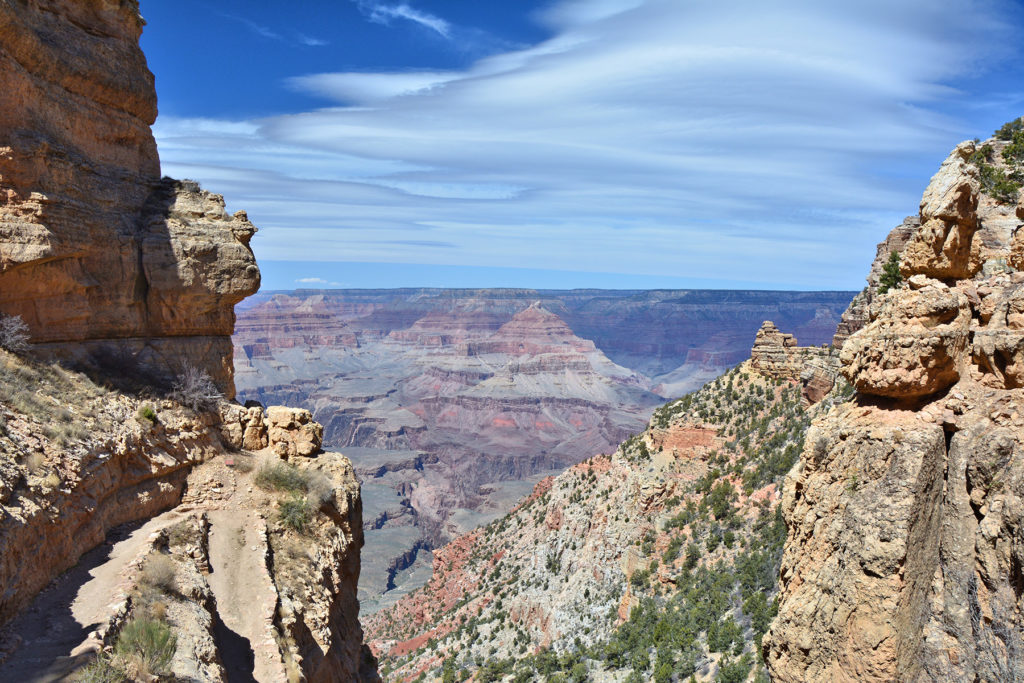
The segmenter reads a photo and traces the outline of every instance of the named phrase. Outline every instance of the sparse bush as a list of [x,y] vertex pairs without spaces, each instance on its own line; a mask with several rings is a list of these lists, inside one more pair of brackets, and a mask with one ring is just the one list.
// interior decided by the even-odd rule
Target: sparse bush
[[267,461],[260,465],[253,482],[259,487],[267,491],[303,492],[307,491],[307,482],[303,472],[297,468],[284,462]]
[[146,562],[141,577],[143,584],[165,593],[173,593],[176,589],[176,581],[177,567],[173,559],[167,555],[160,553],[149,556]]
[[298,494],[293,493],[287,500],[281,502],[279,512],[279,517],[282,524],[299,532],[304,532],[309,524],[311,517],[311,507],[306,498]]
[[307,499],[312,506],[318,507],[331,498],[334,492],[334,486],[330,478],[321,472],[313,470],[314,471],[305,471]]
[[168,625],[156,620],[136,618],[129,622],[120,633],[114,648],[115,655],[125,667],[126,672],[135,677],[146,679],[152,675],[166,674],[171,661],[177,649],[177,638]]
[[171,398],[197,412],[211,409],[222,396],[209,374],[204,370],[191,365],[185,365],[175,381],[170,394]]
[[30,336],[28,327],[20,315],[12,315],[0,314],[0,347],[14,353],[22,353],[28,349]]
[[255,484],[264,490],[286,492],[297,494],[305,494],[310,506],[317,508],[332,497],[334,488],[333,484],[328,476],[318,470],[303,470],[285,462],[277,461],[265,461],[260,466],[254,478]]
[[157,422],[157,415],[152,405],[148,404],[143,404],[138,407],[135,416],[137,421],[145,426],[154,426]]
[[122,683],[128,680],[125,672],[116,665],[108,655],[101,653],[96,659],[77,671],[71,679],[77,683]]

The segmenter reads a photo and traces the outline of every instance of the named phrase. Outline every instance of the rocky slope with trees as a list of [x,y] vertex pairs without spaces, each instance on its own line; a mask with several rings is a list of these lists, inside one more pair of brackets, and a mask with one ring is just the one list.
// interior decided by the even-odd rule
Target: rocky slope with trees
[[819,359],[822,349],[795,347],[779,335],[758,341],[761,353],[788,357],[783,368],[744,363],[694,393],[658,408],[646,429],[627,440],[612,454],[595,456],[540,484],[507,515],[435,552],[433,577],[424,588],[366,619],[367,638],[379,656],[386,680],[480,680],[681,680],[693,675],[740,681],[760,670],[759,641],[775,611],[776,576],[785,529],[778,509],[780,480],[798,457],[810,420],[846,395],[849,386],[829,387],[823,400],[807,406],[795,366]]

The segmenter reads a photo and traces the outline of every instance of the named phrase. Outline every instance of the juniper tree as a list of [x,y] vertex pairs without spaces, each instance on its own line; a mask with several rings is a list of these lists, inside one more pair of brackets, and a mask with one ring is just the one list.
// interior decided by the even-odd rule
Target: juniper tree
[[878,293],[883,294],[900,283],[903,278],[900,269],[900,258],[898,253],[894,249],[890,254],[888,261],[883,265],[882,274],[879,280]]

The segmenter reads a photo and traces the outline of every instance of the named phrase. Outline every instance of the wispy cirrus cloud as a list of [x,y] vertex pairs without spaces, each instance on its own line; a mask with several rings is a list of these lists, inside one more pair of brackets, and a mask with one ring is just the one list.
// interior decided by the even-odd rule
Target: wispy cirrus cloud
[[291,37],[287,37],[267,26],[263,25],[248,18],[223,12],[218,12],[223,16],[245,26],[251,33],[266,39],[311,47],[319,47],[329,45],[328,41],[324,40],[298,32],[294,32]]
[[[290,80],[293,87],[330,99],[339,106],[250,122],[159,119],[156,130],[166,173],[199,178],[248,213],[262,229],[253,244],[263,259],[402,262],[715,277],[740,271],[747,280],[825,287],[858,288],[877,241],[904,215],[913,211],[930,174],[957,140],[984,134],[964,112],[963,79],[1010,59],[1019,59],[1020,12],[1002,0],[970,0],[837,3],[743,0],[726,6],[711,0],[577,0],[556,3],[538,18],[555,32],[542,43],[481,58],[460,71],[310,74]],[[977,100],[1013,100],[1014,82]]]
[[330,280],[320,277],[302,277],[294,279],[294,283],[302,285],[316,285],[330,287],[336,287],[349,286],[348,283],[344,283]]
[[296,36],[297,41],[302,44],[311,47],[321,47],[326,46],[330,43],[325,40],[307,35],[299,32]]
[[372,0],[353,0],[370,21],[386,25],[397,19],[409,21],[435,32],[445,38],[451,38],[451,25],[446,20],[415,8],[405,3],[389,4]]

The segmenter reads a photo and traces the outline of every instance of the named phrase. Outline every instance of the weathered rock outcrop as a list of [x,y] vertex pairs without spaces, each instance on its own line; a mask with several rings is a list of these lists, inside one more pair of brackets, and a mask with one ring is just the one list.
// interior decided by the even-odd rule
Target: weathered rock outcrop
[[978,226],[977,208],[979,191],[978,168],[967,161],[975,149],[974,142],[966,142],[959,145],[943,163],[940,169],[932,179],[923,196],[920,207],[920,225],[905,248],[901,259],[901,271],[906,278],[917,273],[931,277],[957,279],[969,277],[982,266],[977,260],[978,252],[973,246],[973,238]]
[[1024,328],[1024,274],[1006,272],[1015,267],[1016,221],[1024,213],[979,192],[978,171],[971,160],[974,142],[959,145],[930,184],[921,206],[921,224],[903,252],[902,271],[908,280],[871,302],[869,323],[849,338],[842,350],[843,372],[860,393],[855,401],[830,412],[812,426],[800,461],[786,479],[782,505],[789,529],[782,565],[779,615],[764,640],[764,654],[774,681],[1020,680],[1024,673],[1021,607],[1022,576],[1021,511],[1024,507]]
[[136,2],[21,0],[0,4],[0,80],[5,96],[0,104],[0,312],[23,316],[40,351],[81,360],[112,349],[131,355],[161,371],[176,374],[185,363],[205,368],[229,396],[233,395],[231,348],[235,304],[258,288],[259,272],[248,243],[255,230],[243,212],[227,215],[222,197],[200,190],[197,184],[160,178],[156,146],[149,127],[156,118],[156,91],[138,42],[143,25]]
[[883,297],[872,306],[872,322],[846,342],[840,354],[844,374],[857,390],[869,394],[898,398],[923,396],[945,389],[957,381],[966,359],[971,312],[967,296],[958,289],[948,287],[940,281],[915,276],[910,280],[911,290],[899,290]]
[[[275,407],[265,420],[262,409],[155,398],[156,387],[189,365],[207,371],[227,396],[234,396],[231,336],[235,304],[258,288],[260,275],[248,243],[256,230],[243,211],[227,215],[223,197],[203,191],[195,182],[161,179],[151,126],[157,114],[153,81],[138,43],[143,24],[136,0],[9,0],[0,6],[0,313],[21,316],[30,328],[34,354],[81,362],[90,376],[0,350],[0,626],[0,677],[4,680],[63,680],[105,647],[109,657],[95,658],[90,678],[148,680],[156,673],[191,680],[378,680],[373,659],[363,647],[356,598],[362,530],[360,490],[349,461],[339,454],[319,454],[322,431],[307,411]],[[142,618],[144,631],[174,633],[178,647],[170,662],[147,662],[116,647]],[[113,389],[106,369],[128,376],[142,369],[154,382],[130,396]],[[263,461],[285,471],[286,493],[258,477]]]
[[806,406],[821,400],[833,388],[839,369],[838,358],[834,350],[828,347],[798,347],[796,338],[790,334],[781,333],[772,321],[765,321],[756,335],[750,358],[751,367],[763,375],[777,379],[800,382],[801,394]]

